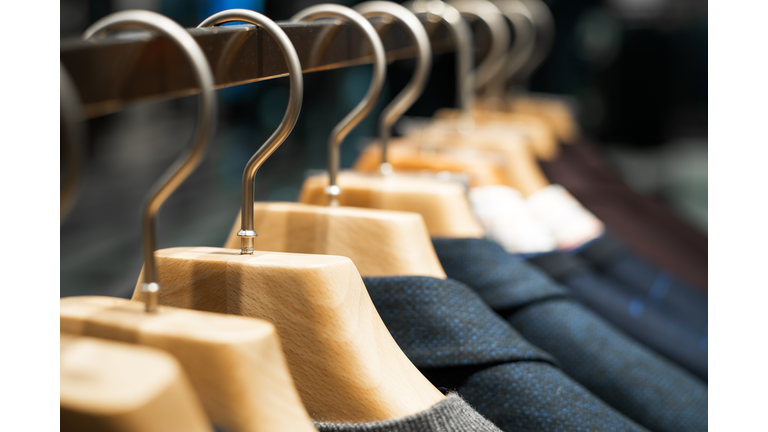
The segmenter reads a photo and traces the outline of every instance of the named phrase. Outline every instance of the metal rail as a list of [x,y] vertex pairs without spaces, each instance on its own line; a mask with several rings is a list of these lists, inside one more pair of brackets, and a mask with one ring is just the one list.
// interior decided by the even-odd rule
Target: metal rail
[[[146,33],[127,33],[120,37],[85,41],[77,39],[61,40],[60,60],[71,76],[81,98],[84,116],[92,118],[120,111],[126,104],[170,99],[198,93],[196,81],[181,51],[168,39]],[[257,27],[244,25],[212,28],[186,29],[202,49],[214,73],[216,88],[223,88],[287,75],[287,67],[280,49],[270,36]],[[296,48],[304,73],[371,63],[373,58],[368,45],[355,28],[337,21],[306,23],[278,22]],[[389,61],[415,57],[417,52],[405,30],[387,21],[372,21],[381,35]],[[447,28],[424,17],[422,21],[430,36],[433,52],[439,53],[453,50],[453,41]]]

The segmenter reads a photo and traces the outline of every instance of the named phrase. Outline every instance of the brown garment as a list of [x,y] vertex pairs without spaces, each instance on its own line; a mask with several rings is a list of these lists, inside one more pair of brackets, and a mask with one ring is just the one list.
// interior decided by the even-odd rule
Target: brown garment
[[563,186],[588,209],[604,222],[611,233],[644,258],[702,290],[706,295],[708,287],[708,240],[706,236],[680,219],[656,199],[632,190],[610,166],[594,145],[582,139],[571,145],[564,145],[560,156],[554,161],[540,163],[550,181]]

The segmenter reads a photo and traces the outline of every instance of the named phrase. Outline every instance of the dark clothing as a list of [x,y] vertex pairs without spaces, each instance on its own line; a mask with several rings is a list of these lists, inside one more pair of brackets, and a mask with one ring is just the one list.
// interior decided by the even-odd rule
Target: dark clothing
[[457,394],[449,394],[446,398],[425,411],[406,417],[375,422],[365,423],[343,423],[315,422],[315,425],[320,432],[463,432],[468,431],[491,432],[502,432],[496,426],[478,413]]
[[448,276],[467,284],[529,341],[553,355],[566,373],[613,407],[649,429],[658,432],[707,431],[707,389],[704,383],[681,368],[632,339],[574,299],[571,291],[553,281],[535,267],[508,253],[496,243],[482,239],[432,239],[436,252]]
[[642,427],[609,406],[561,371],[552,356],[532,345],[495,313],[467,286],[459,282],[425,277],[363,277],[365,285],[381,317],[397,343],[408,357],[434,385],[456,390],[481,414],[506,431],[571,431],[575,430],[606,431],[645,431]]
[[528,257],[528,260],[554,279],[570,288],[573,296],[602,317],[648,347],[681,365],[706,381],[708,365],[707,322],[688,322],[684,319],[666,311],[662,307],[665,302],[636,295],[633,289],[599,275],[581,258],[557,251]]
[[588,262],[592,268],[596,270],[607,279],[628,288],[636,300],[654,305],[663,311],[667,315],[695,325],[701,327],[706,328],[708,320],[708,299],[697,290],[669,274],[662,271],[636,255],[610,234],[607,233],[582,247],[575,253],[581,258]]
[[608,230],[644,259],[688,282],[696,289],[706,294],[708,285],[708,242],[706,236],[681,220],[656,199],[638,193],[628,187],[609,165],[594,146],[585,140],[580,140],[574,144],[561,146],[562,154],[552,162],[540,162],[549,181],[563,186],[583,205],[604,222]]

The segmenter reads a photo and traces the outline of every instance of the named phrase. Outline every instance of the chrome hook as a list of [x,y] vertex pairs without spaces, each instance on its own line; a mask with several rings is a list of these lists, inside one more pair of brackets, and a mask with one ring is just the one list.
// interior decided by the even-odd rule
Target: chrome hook
[[456,53],[457,97],[457,104],[461,111],[463,116],[467,116],[474,109],[475,91],[475,79],[473,69],[473,36],[470,28],[457,9],[441,0],[414,0],[403,5],[417,15],[435,16],[442,20],[448,27],[453,39]]
[[199,165],[212,138],[215,126],[217,113],[217,103],[213,89],[214,78],[207,60],[201,49],[185,29],[170,19],[155,12],[135,10],[114,13],[97,21],[84,32],[83,39],[87,40],[93,37],[105,37],[108,32],[130,29],[143,29],[157,32],[174,42],[182,51],[192,65],[200,92],[200,101],[198,111],[198,120],[192,146],[177,159],[151,188],[143,214],[144,277],[141,290],[146,293],[146,312],[154,312],[157,308],[159,285],[156,272],[154,253],[156,245],[156,216],[161,206],[170,195]]
[[280,48],[285,58],[289,73],[290,88],[288,106],[281,122],[278,127],[250,159],[245,168],[242,179],[242,195],[241,228],[237,235],[241,237],[241,254],[254,254],[254,239],[257,235],[254,229],[255,176],[263,163],[287,138],[295,126],[301,109],[303,97],[303,77],[302,68],[294,46],[283,30],[273,21],[260,13],[243,9],[231,9],[214,14],[199,24],[196,28],[209,27],[230,22],[246,22],[257,26],[263,29],[273,38]]
[[419,97],[423,92],[431,67],[431,46],[428,34],[419,20],[415,15],[403,6],[387,1],[368,1],[357,5],[353,8],[367,18],[376,17],[386,17],[398,21],[405,27],[418,50],[416,67],[413,76],[406,86],[384,109],[379,118],[379,132],[382,148],[382,161],[380,165],[380,173],[385,174],[393,173],[392,167],[387,161],[387,148],[391,133],[392,126],[402,115]]
[[536,43],[536,36],[535,32],[534,19],[526,5],[520,0],[490,0],[495,4],[511,23],[515,33],[514,40],[507,54],[507,63],[494,78],[492,82],[490,91],[494,94],[502,95],[506,92],[507,82],[519,72],[528,62],[533,54]]
[[334,127],[328,141],[329,154],[328,158],[329,176],[329,185],[325,190],[329,198],[329,205],[338,206],[338,196],[342,192],[336,182],[340,163],[340,145],[346,137],[373,109],[381,96],[386,75],[386,61],[385,52],[381,40],[373,26],[359,13],[347,7],[333,4],[321,4],[304,9],[293,16],[290,21],[311,21],[324,18],[336,18],[341,19],[351,24],[361,32],[368,41],[372,49],[374,57],[373,66],[373,76],[367,92],[363,100]]
[[84,155],[83,144],[86,132],[82,124],[83,120],[82,109],[79,95],[72,80],[64,66],[60,62],[60,120],[64,135],[61,140],[67,149],[67,171],[60,188],[60,222],[64,219],[71,210],[77,195]]
[[490,51],[484,60],[475,68],[475,89],[483,88],[498,74],[499,70],[503,68],[506,63],[506,53],[508,49],[510,41],[510,35],[506,20],[500,10],[492,2],[485,0],[451,0],[447,2],[453,6],[462,14],[472,16],[483,21],[490,29],[492,42]]
[[548,6],[542,0],[520,0],[528,10],[532,19],[535,38],[530,56],[522,67],[517,75],[517,79],[522,85],[526,85],[527,81],[543,62],[553,47],[555,35],[555,26],[554,19]]

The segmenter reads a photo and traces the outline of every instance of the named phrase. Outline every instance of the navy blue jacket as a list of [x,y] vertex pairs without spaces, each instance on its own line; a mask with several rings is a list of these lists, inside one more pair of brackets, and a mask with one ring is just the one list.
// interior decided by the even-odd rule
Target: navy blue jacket
[[678,366],[637,342],[576,301],[569,290],[557,284],[535,267],[508,253],[496,243],[482,239],[432,239],[436,252],[448,276],[465,283],[475,290],[487,304],[503,317],[530,342],[552,354],[566,373],[613,407],[649,429],[658,432],[707,431],[707,389],[705,383]]
[[529,343],[505,321],[488,307],[476,293],[460,282],[425,277],[363,277],[372,300],[393,337],[407,356],[435,386],[457,391],[480,413],[505,431],[647,431],[609,406],[560,370],[552,356]]
[[577,256],[588,262],[591,267],[607,279],[619,285],[626,287],[636,301],[651,305],[660,309],[666,314],[697,326],[706,328],[708,320],[708,300],[700,291],[640,258],[620,241],[610,234],[606,233],[575,251]]
[[706,320],[690,320],[687,316],[695,313],[675,313],[674,304],[662,297],[649,297],[639,290],[596,272],[588,262],[579,256],[556,251],[531,257],[527,259],[553,278],[571,289],[573,296],[604,318],[650,348],[679,364],[706,381],[708,369],[708,345]]

